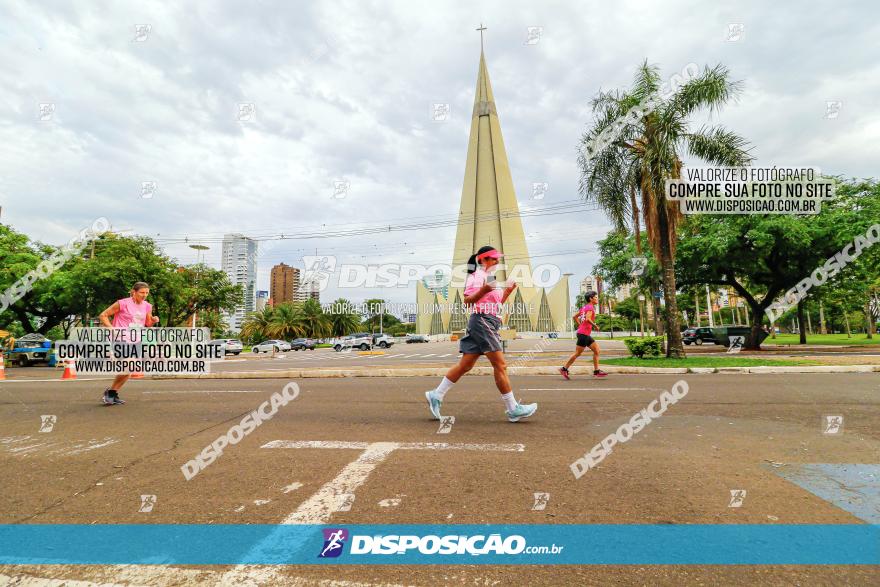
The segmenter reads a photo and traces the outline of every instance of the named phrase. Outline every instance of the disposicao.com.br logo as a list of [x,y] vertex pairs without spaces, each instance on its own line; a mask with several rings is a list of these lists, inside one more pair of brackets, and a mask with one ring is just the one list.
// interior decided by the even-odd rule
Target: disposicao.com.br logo
[[564,547],[555,545],[528,546],[523,536],[515,534],[504,537],[500,534],[452,535],[362,535],[354,534],[350,536],[347,530],[339,528],[323,529],[324,541],[319,558],[337,557],[342,553],[346,539],[350,538],[349,555],[470,555],[474,556],[489,555],[560,554]]

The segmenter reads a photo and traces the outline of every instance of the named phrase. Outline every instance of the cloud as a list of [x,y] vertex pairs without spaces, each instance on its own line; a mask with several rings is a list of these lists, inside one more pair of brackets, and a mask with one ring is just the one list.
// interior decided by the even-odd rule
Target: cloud
[[[337,2],[312,3],[268,2],[248,5],[202,2],[40,6],[13,1],[0,8],[4,31],[0,45],[0,101],[6,106],[0,120],[0,191],[4,221],[40,240],[60,244],[99,215],[109,217],[116,226],[165,240],[183,234],[210,245],[206,260],[219,266],[220,239],[225,232],[265,234],[457,214],[479,53],[478,22],[486,22],[486,54],[515,186],[521,203],[548,205],[577,198],[576,145],[591,119],[586,105],[597,90],[629,87],[636,66],[647,58],[668,77],[688,63],[725,63],[746,88],[739,102],[711,118],[750,139],[761,164],[815,164],[830,172],[866,177],[876,171],[873,154],[880,132],[873,119],[880,78],[871,47],[878,32],[876,7],[808,9],[792,4],[738,3],[735,7],[677,2],[650,4],[483,2],[476,11],[471,3]],[[261,258],[259,289],[267,289],[269,267],[279,261],[299,266],[301,254],[318,252],[385,262],[394,256],[448,261],[453,249],[454,226],[356,237],[279,241]],[[595,242],[609,227],[599,211],[523,219],[533,255],[578,249],[584,254],[559,256],[558,264],[580,278],[596,263]],[[450,120],[438,123],[429,118],[432,103],[450,103]],[[166,250],[184,262],[194,262],[195,252],[177,243]],[[547,182],[550,190],[541,202],[531,200],[531,182]],[[55,103],[52,121],[37,122],[38,103]],[[844,102],[838,119],[823,119],[827,100]],[[743,23],[743,38],[735,43],[726,40],[729,23]],[[255,104],[255,121],[238,121],[240,103]],[[334,180],[352,183],[345,199],[332,199]],[[139,198],[143,181],[156,181],[159,189],[151,200]],[[526,44],[528,26],[544,27],[538,44]],[[152,26],[146,41],[135,42],[135,23]],[[396,290],[386,296],[396,301],[413,301],[414,291]]]

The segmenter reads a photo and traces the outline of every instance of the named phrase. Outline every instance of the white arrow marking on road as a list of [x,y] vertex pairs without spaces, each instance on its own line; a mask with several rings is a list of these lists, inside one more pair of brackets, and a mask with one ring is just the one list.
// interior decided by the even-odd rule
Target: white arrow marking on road
[[363,450],[359,458],[349,464],[332,480],[324,485],[313,495],[283,520],[280,524],[326,524],[339,505],[339,495],[351,494],[366,481],[372,471],[395,450],[457,450],[523,452],[525,448],[524,444],[475,444],[375,442],[319,441],[290,441],[276,440],[265,444],[260,448],[284,448],[288,449],[307,448]]

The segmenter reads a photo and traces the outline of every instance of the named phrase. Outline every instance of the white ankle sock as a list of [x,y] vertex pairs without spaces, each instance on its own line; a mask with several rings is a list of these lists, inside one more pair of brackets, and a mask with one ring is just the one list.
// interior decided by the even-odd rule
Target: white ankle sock
[[448,378],[444,377],[440,384],[435,390],[437,394],[442,401],[446,393],[455,383],[451,381]]
[[515,399],[512,391],[501,395],[501,399],[504,401],[507,411],[512,411],[516,407],[517,403]]

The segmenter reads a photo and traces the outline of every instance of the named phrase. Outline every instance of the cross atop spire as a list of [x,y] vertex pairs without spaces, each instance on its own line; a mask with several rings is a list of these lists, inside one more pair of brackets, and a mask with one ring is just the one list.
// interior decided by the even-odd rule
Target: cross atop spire
[[487,26],[486,28],[481,22],[480,27],[481,28],[474,29],[480,32],[481,40],[481,53],[483,49],[483,31],[487,30]]

